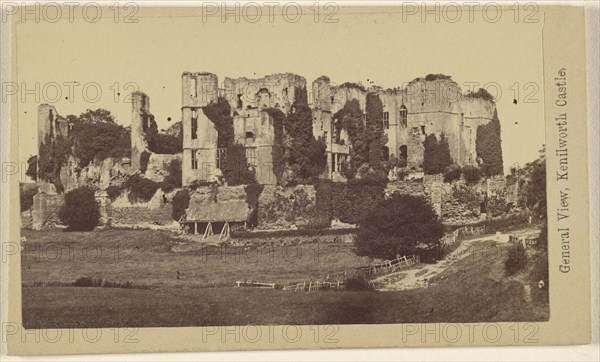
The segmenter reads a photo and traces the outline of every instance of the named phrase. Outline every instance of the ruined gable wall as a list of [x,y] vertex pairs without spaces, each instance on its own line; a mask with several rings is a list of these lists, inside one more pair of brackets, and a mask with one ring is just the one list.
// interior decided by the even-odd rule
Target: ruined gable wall
[[150,112],[150,100],[148,96],[141,92],[134,92],[132,95],[132,108],[131,131],[131,164],[136,170],[140,170],[142,161],[141,160],[143,152],[149,152],[145,129],[148,125],[149,120],[148,116]]
[[[281,73],[266,76],[258,79],[250,79],[245,77],[237,78],[233,78],[225,77],[224,84],[225,97],[230,104],[231,108],[241,114],[250,106],[252,108],[264,108],[275,107],[280,108],[284,113],[288,111],[295,98],[295,87],[306,87],[306,80],[304,77],[290,73]],[[268,94],[259,94],[259,91],[264,88],[268,90]],[[241,99],[241,104],[238,103]]]

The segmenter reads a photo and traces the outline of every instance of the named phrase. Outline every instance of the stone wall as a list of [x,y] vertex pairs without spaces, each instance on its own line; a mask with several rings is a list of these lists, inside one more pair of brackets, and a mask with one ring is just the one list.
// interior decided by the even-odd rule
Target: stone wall
[[314,221],[316,214],[316,191],[314,185],[300,185],[292,187],[286,187],[266,185],[263,190],[259,198],[258,215],[258,228],[262,229],[285,228],[290,228],[306,226],[310,225]]
[[[59,218],[59,212],[64,203],[64,194],[48,194],[44,192],[40,192],[33,197],[34,202],[31,212],[32,219],[31,224],[32,229],[39,230],[45,228],[56,227],[63,226]],[[95,194],[100,210],[100,216],[99,225],[101,226],[110,224],[111,220],[111,208],[110,201],[105,191],[99,191]]]
[[[397,193],[423,197],[430,202],[436,212],[445,224],[465,224],[478,221],[481,215],[479,203],[466,204],[458,200],[454,197],[453,187],[463,183],[457,182],[451,184],[443,182],[441,175],[427,175],[423,180],[412,180],[389,182],[386,188],[386,197],[389,197],[392,193]],[[479,194],[480,201],[483,201],[483,195],[477,186],[468,188],[475,194]]]
[[113,227],[144,228],[169,229],[178,229],[179,225],[176,221],[172,219],[172,205],[169,203],[156,208],[149,208],[137,206],[135,207],[111,207],[111,218]]
[[62,225],[59,219],[58,214],[60,209],[64,203],[64,195],[53,195],[40,192],[34,196],[33,200],[34,200],[32,211],[32,228],[35,230],[39,230],[48,227],[54,227]]

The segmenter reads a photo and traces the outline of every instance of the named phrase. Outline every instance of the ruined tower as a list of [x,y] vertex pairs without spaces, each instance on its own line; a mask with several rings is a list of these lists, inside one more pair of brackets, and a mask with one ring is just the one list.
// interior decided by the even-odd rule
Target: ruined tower
[[133,169],[138,171],[142,168],[144,154],[148,152],[148,142],[146,136],[146,131],[150,128],[155,126],[150,113],[150,99],[145,93],[137,91],[132,94],[132,107],[131,130],[131,165]]
[[207,118],[202,109],[218,97],[218,79],[215,74],[204,72],[183,72],[182,77],[182,119],[183,137],[182,178],[184,186],[196,180],[209,181],[217,166],[217,132],[212,122]]

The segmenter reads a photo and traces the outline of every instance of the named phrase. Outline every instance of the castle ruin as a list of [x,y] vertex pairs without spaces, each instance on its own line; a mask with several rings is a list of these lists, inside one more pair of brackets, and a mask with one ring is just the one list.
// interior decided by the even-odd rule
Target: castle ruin
[[[497,117],[495,103],[490,100],[464,95],[459,85],[448,77],[418,78],[411,82],[404,88],[384,90],[378,87],[366,88],[359,84],[347,83],[337,86],[324,76],[313,81],[309,90],[309,102],[313,115],[313,136],[326,140],[327,166],[326,178],[335,178],[340,175],[341,165],[349,156],[350,144],[345,130],[336,131],[334,115],[343,108],[347,101],[354,99],[359,102],[361,109],[365,112],[367,94],[371,92],[378,95],[383,105],[383,128],[387,137],[387,143],[383,149],[384,160],[394,157],[405,160],[410,171],[416,173],[423,172],[423,142],[426,136],[432,134],[439,138],[442,134],[447,138],[452,158],[459,166],[477,164],[476,143],[477,126],[486,124]],[[223,88],[219,88],[217,75],[205,72],[183,72],[182,79],[183,178],[184,185],[189,184],[195,180],[208,181],[216,168],[222,168],[222,160],[227,150],[217,146],[218,134],[215,125],[203,114],[203,109],[219,97],[224,97],[231,107],[235,133],[235,143],[244,145],[249,163],[256,169],[258,183],[274,184],[276,180],[272,168],[273,163],[272,152],[274,147],[280,146],[275,143],[273,121],[268,109],[277,108],[287,115],[295,98],[294,92],[306,87],[306,80],[301,76],[289,73],[270,75],[259,79],[237,78],[224,78]]]

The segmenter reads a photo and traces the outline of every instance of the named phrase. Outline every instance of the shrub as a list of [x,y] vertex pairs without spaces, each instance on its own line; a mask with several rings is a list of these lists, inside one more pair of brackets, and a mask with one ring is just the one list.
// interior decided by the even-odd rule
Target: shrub
[[456,200],[461,204],[466,206],[467,208],[472,210],[478,208],[482,199],[480,197],[474,189],[470,187],[463,184],[454,184],[452,190],[452,197]]
[[316,140],[313,135],[312,116],[312,111],[308,104],[306,88],[297,87],[295,90],[295,99],[291,107],[290,113],[284,118],[285,139],[284,156],[285,162],[293,174],[292,179],[307,179],[312,176],[318,176],[323,172],[326,164],[325,140]]
[[401,169],[397,169],[396,174],[398,180],[404,180],[408,177],[409,173],[405,168],[399,168]]
[[192,181],[189,186],[190,189],[195,191],[196,190],[201,187],[207,187],[211,186],[211,183],[207,181],[201,180],[195,179],[197,180]]
[[148,144],[148,148],[153,152],[159,154],[176,154],[182,152],[182,137],[179,137],[172,135],[160,133],[156,133],[149,141]]
[[234,135],[233,118],[231,114],[231,108],[229,102],[223,97],[219,97],[214,101],[213,101],[207,106],[202,108],[203,112],[210,121],[213,122],[218,133],[217,147],[222,148],[226,148],[232,145],[234,141]]
[[483,88],[479,88],[478,90],[474,92],[472,91],[466,94],[466,97],[471,98],[480,98],[485,100],[494,102],[495,100],[493,96],[485,89]]
[[27,165],[26,176],[28,176],[34,181],[38,180],[37,179],[37,155],[33,155],[29,157],[27,161]]
[[181,217],[185,212],[188,207],[189,207],[190,195],[189,191],[187,189],[184,189],[177,191],[172,200],[172,218],[178,222]]
[[410,195],[395,194],[378,204],[376,208],[365,212],[364,216],[359,220],[359,229],[355,244],[358,255],[389,259],[396,258],[396,255],[406,255],[414,253],[416,244],[423,243],[430,245],[439,245],[439,241],[443,234],[443,226],[430,203],[422,197]]
[[474,166],[467,165],[462,168],[462,173],[465,180],[468,184],[474,184],[478,183],[481,177],[480,171],[478,167]]
[[345,290],[350,291],[373,291],[374,287],[362,276],[356,276],[346,279],[345,284]]
[[365,125],[363,121],[363,112],[360,107],[360,103],[355,99],[351,99],[346,102],[343,108],[334,115],[333,118],[337,124],[347,131],[349,139],[351,145],[350,150],[350,159],[341,173],[348,179],[353,178],[358,168],[363,164],[368,162],[369,158],[369,150],[365,132]]
[[509,249],[507,257],[504,263],[505,271],[506,275],[510,276],[516,274],[524,268],[527,263],[527,257],[525,249],[521,243],[516,243]]
[[21,183],[20,186],[20,210],[21,212],[29,210],[33,207],[33,199],[37,192],[37,186],[34,184],[25,184]]
[[492,196],[487,198],[485,204],[486,212],[494,217],[507,213],[509,207],[504,196]]
[[117,124],[109,111],[102,109],[88,110],[78,117],[72,116],[67,117],[74,123],[73,130],[71,134],[74,142],[73,153],[75,157],[79,160],[79,166],[83,168],[95,159],[103,160],[107,157],[120,157],[129,156],[131,151],[131,140],[130,131],[121,125]]
[[536,246],[539,249],[547,249],[548,245],[548,225],[546,220],[544,220],[544,223],[537,241]]
[[452,164],[452,160],[450,152],[449,145],[447,138],[442,134],[439,141],[434,134],[429,134],[423,143],[424,148],[423,161],[423,170],[425,174],[439,174],[444,172],[446,168]]
[[165,192],[169,192],[176,188],[182,187],[182,174],[181,159],[174,159],[169,162],[166,169],[168,173],[161,184],[161,189]]
[[522,191],[520,197],[520,203],[532,211],[534,216],[546,218],[547,209],[546,192],[546,165],[545,158],[542,157],[525,165],[522,174],[523,179],[519,181]]
[[356,224],[361,216],[369,210],[375,207],[379,202],[383,201],[385,193],[386,182],[375,177],[371,179],[354,179],[350,180],[346,183],[332,183],[331,202],[332,216],[343,222]]
[[152,153],[146,151],[142,151],[142,152],[140,155],[140,171],[141,173],[145,173],[146,172],[150,157]]
[[503,175],[503,161],[501,143],[501,127],[495,111],[492,121],[484,125],[478,125],[476,137],[476,150],[477,156],[482,162],[481,168],[483,173],[487,176],[499,175]]
[[121,194],[122,193],[122,189],[119,187],[114,185],[110,185],[112,186],[107,187],[105,191],[107,192],[108,196],[111,201],[115,201]]
[[127,179],[123,184],[124,188],[129,190],[128,198],[130,202],[147,202],[152,199],[156,192],[159,188],[159,184],[151,180],[141,176],[137,174],[134,174]]
[[276,184],[281,185],[283,180],[283,175],[285,167],[284,152],[284,148],[283,144],[284,140],[284,126],[286,115],[282,111],[277,108],[268,108],[263,111],[268,113],[273,122],[273,140],[274,146],[272,149],[272,164],[273,173],[276,179]]
[[444,171],[444,182],[451,182],[460,179],[460,178],[462,174],[462,170],[460,166],[456,164],[452,164],[448,166],[447,166]]
[[67,225],[67,231],[91,231],[99,224],[100,214],[99,206],[95,198],[94,191],[87,187],[80,187],[65,194],[65,202],[59,211],[59,218],[62,223]]

